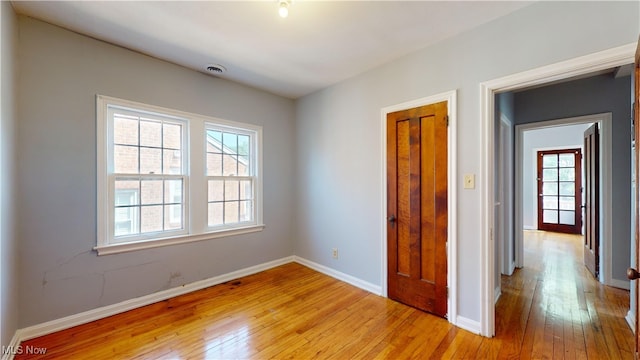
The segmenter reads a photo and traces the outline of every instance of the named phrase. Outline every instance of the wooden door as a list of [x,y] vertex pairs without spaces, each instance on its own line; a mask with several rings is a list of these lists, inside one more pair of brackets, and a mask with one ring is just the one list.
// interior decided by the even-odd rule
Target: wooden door
[[599,175],[599,140],[598,123],[594,123],[591,127],[586,130],[584,134],[584,165],[585,169],[584,204],[584,225],[585,229],[584,242],[584,263],[588,270],[597,278],[599,274]]
[[582,158],[581,149],[570,149],[541,151],[537,152],[538,184],[538,230],[576,234],[581,234],[582,228],[582,220],[581,179],[582,175],[581,166]]
[[389,298],[443,317],[447,315],[447,222],[447,102],[443,102],[407,110],[387,114],[387,146],[388,222],[387,226],[388,250],[388,294]]
[[[640,262],[640,172],[640,151],[638,143],[640,139],[640,38],[639,36],[635,57],[635,61],[634,112],[634,123],[635,157],[635,232],[636,257],[636,267]],[[638,359],[638,355],[640,351],[640,281],[635,281],[635,311],[636,317],[635,321],[636,353],[635,358]],[[628,276],[631,280],[640,278],[640,274],[634,269],[630,268],[628,271]]]

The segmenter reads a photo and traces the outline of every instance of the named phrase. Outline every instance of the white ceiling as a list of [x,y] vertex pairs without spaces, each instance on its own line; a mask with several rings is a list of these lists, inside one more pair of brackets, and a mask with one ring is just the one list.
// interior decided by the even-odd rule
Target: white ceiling
[[140,2],[118,1],[90,1],[48,2],[12,1],[16,13],[27,15],[87,35],[202,72],[208,63],[222,64],[228,71],[219,77],[249,85],[291,98],[297,98],[346,79],[507,14],[530,4],[523,1],[313,1],[296,0],[291,6],[289,16],[286,20],[278,16],[278,4],[276,0],[262,1],[146,1]]

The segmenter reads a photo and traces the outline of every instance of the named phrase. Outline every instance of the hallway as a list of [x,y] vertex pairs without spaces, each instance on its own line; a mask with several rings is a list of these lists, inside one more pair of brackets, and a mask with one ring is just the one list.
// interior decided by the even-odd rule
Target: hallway
[[629,306],[629,291],[606,286],[597,282],[583,265],[582,236],[536,231],[524,231],[524,267],[516,270],[512,276],[502,276],[502,295],[496,305],[496,338],[501,340],[500,358],[589,358],[632,359],[634,349],[633,334],[625,319]]

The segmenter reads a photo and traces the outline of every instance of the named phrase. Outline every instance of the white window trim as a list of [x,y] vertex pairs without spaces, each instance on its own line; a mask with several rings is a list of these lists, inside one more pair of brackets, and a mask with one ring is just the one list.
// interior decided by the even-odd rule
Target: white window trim
[[[96,104],[97,129],[96,133],[97,153],[97,244],[94,248],[99,255],[105,255],[213,239],[262,231],[265,226],[263,222],[263,176],[262,127],[260,126],[220,119],[141,103],[100,95],[96,95]],[[108,176],[110,176],[108,169],[109,144],[108,137],[108,104],[138,110],[154,112],[187,120],[186,151],[187,172],[186,177],[188,183],[185,201],[185,212],[189,214],[185,221],[186,234],[161,238],[112,243],[110,237],[110,229],[113,225],[114,216],[110,214],[111,206]],[[206,159],[204,136],[193,136],[204,133],[207,123],[238,129],[247,129],[255,134],[255,179],[255,224],[211,229],[207,223],[207,192],[205,171]],[[191,199],[206,199],[197,202]]]

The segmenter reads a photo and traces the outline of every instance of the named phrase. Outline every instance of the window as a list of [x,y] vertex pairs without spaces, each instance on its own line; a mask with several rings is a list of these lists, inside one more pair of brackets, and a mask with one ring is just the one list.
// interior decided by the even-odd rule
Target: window
[[227,129],[207,123],[206,136],[206,151],[208,194],[208,226],[214,228],[243,223],[251,223],[254,218],[253,210],[254,206],[254,165],[250,156],[252,148],[251,143],[251,134],[234,129]]
[[211,118],[103,96],[97,96],[98,122],[98,239],[96,248],[100,254],[104,254],[206,239],[261,230],[263,226],[261,219],[261,168],[260,163],[261,127]]

